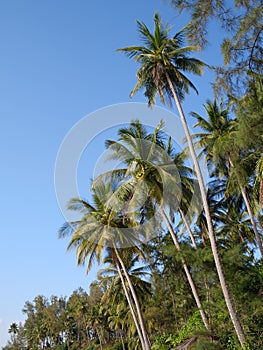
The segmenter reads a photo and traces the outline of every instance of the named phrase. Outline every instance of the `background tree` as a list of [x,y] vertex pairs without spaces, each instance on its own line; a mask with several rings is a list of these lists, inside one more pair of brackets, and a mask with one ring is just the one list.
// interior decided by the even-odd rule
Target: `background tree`
[[[262,242],[259,231],[252,208],[249,194],[251,187],[251,175],[253,175],[253,167],[255,170],[255,159],[257,159],[257,147],[251,147],[249,151],[248,142],[246,144],[247,147],[244,147],[244,141],[240,141],[239,137],[242,131],[239,126],[239,120],[235,118],[230,119],[228,110],[223,108],[222,103],[218,106],[216,101],[207,101],[205,106],[206,114],[206,119],[195,113],[191,113],[197,120],[195,126],[201,128],[201,132],[193,136],[198,140],[197,144],[201,149],[201,153],[205,154],[207,164],[210,169],[211,176],[217,168],[219,179],[224,177],[227,178],[227,186],[225,192],[225,196],[229,196],[229,192],[233,192],[233,188],[236,195],[240,192],[243,198],[244,204],[240,203],[247,211],[255,236],[258,248],[263,258],[263,249]],[[258,142],[253,141],[254,144]]]
[[[253,81],[253,76],[248,72],[251,72],[262,75],[263,49],[262,50],[263,32],[263,5],[261,0],[234,1],[216,0],[211,1],[201,0],[189,0],[185,1],[177,0],[171,0],[172,6],[181,12],[188,12],[191,17],[191,21],[188,27],[187,35],[190,43],[204,47],[205,43],[207,45],[211,22],[218,24],[222,29],[225,34],[221,42],[219,42],[224,60],[224,65],[214,68],[217,73],[214,88],[217,93],[230,94],[240,98],[246,88],[248,79]],[[212,62],[210,66],[214,66]]]

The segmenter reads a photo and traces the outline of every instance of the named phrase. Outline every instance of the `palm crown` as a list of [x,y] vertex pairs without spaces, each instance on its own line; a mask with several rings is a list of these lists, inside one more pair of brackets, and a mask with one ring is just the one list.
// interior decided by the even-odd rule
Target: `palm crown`
[[59,231],[59,236],[63,237],[71,235],[71,239],[68,246],[68,249],[75,248],[79,265],[83,265],[88,257],[87,272],[89,272],[95,258],[99,262],[101,262],[103,253],[105,247],[109,247],[112,249],[113,246],[132,247],[135,251],[140,252],[140,250],[136,248],[139,242],[137,234],[137,230],[134,230],[130,221],[129,222],[120,215],[106,204],[108,199],[112,196],[111,184],[100,182],[93,190],[93,205],[86,201],[78,198],[74,198],[71,200],[68,209],[80,212],[82,215],[81,219],[73,222],[68,222],[63,225]]
[[117,51],[122,51],[126,53],[129,58],[134,58],[141,66],[137,73],[138,82],[131,93],[131,97],[139,90],[143,88],[149,104],[155,104],[155,93],[159,94],[162,103],[165,103],[167,95],[170,104],[172,95],[167,77],[168,75],[180,100],[184,98],[185,93],[189,93],[189,87],[193,89],[197,92],[197,90],[193,83],[185,76],[183,72],[188,72],[198,75],[202,74],[204,63],[196,58],[188,57],[191,52],[198,50],[196,46],[183,46],[183,39],[187,26],[170,38],[169,36],[171,28],[162,26],[159,14],[155,13],[154,18],[155,28],[152,34],[146,25],[142,22],[137,21],[138,30],[141,36],[145,46],[132,46],[118,49]]

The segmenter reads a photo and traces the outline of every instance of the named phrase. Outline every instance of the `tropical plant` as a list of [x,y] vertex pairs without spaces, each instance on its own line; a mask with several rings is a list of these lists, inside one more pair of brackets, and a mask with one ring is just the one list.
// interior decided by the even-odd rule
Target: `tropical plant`
[[[112,251],[108,249],[107,254],[104,260],[105,267],[99,270],[98,275],[100,286],[105,286],[105,292],[101,299],[101,306],[103,314],[108,314],[109,326],[117,331],[120,335],[121,340],[123,341],[123,334],[129,336],[129,338],[134,337],[136,330],[129,311],[130,304],[132,304],[130,292],[128,283],[120,276],[124,274],[116,265]],[[136,290],[140,304],[143,308],[148,299],[151,294],[151,284],[146,281],[149,274],[147,271],[148,267],[141,263],[139,256],[128,249],[119,250],[131,280]]]
[[[117,196],[124,192],[126,196],[126,207],[128,212],[136,212],[135,204],[137,208],[140,202],[142,207],[151,202],[153,207],[157,207],[165,224],[168,229],[174,243],[178,252],[181,251],[177,236],[166,212],[164,208],[168,207],[173,220],[176,211],[180,213],[186,222],[181,205],[185,208],[189,194],[192,194],[192,171],[183,164],[183,155],[176,155],[172,158],[168,153],[172,154],[172,150],[171,145],[165,145],[165,141],[161,137],[161,132],[162,122],[158,125],[152,134],[147,132],[143,126],[137,121],[133,121],[128,128],[121,128],[119,131],[119,142],[107,140],[106,144],[111,152],[109,158],[116,158],[120,161],[127,164],[127,168],[117,169],[109,175],[123,179],[117,190],[113,195],[113,204],[110,206],[115,206]],[[205,327],[209,329],[208,321],[204,311],[194,282],[186,262],[182,257],[182,265],[192,290],[193,296],[197,305],[203,320]],[[170,149],[170,153],[165,151]],[[148,210],[146,206],[144,212]],[[100,175],[103,178],[105,174]]]
[[[249,198],[247,189],[249,187],[249,176],[245,168],[249,153],[247,148],[247,154],[239,148],[236,144],[238,125],[238,120],[229,118],[228,110],[223,108],[222,101],[219,107],[216,101],[212,102],[208,100],[205,106],[206,114],[206,119],[196,113],[191,113],[197,120],[195,126],[201,128],[203,131],[193,136],[198,140],[198,146],[202,149],[201,153],[205,153],[207,165],[214,168],[209,172],[212,173],[216,167],[219,177],[227,176],[228,180],[228,187],[237,187],[241,192],[251,223],[256,239],[258,248],[263,258],[263,249],[262,242]],[[254,168],[249,165],[249,169]]]
[[[123,261],[119,252],[119,248],[124,246],[129,247],[139,254],[141,253],[138,247],[138,237],[134,234],[133,223],[127,218],[122,217],[119,211],[108,206],[106,201],[111,197],[113,192],[112,188],[113,184],[110,182],[104,184],[101,180],[93,189],[93,196],[94,206],[86,201],[79,199],[72,199],[68,208],[79,211],[84,214],[80,220],[64,224],[59,232],[60,237],[71,235],[71,239],[67,249],[76,248],[77,260],[79,265],[85,264],[87,260],[87,273],[88,273],[95,258],[100,263],[102,260],[104,250],[108,248],[112,250],[112,256],[119,273],[134,320],[141,343],[144,350],[150,350],[150,344],[144,322],[140,305],[134,288]],[[126,292],[124,278],[126,278],[132,296],[132,300]]]
[[191,81],[185,76],[184,72],[201,75],[204,63],[197,59],[189,56],[189,53],[196,51],[198,47],[190,46],[182,46],[186,28],[177,33],[172,37],[169,36],[171,28],[165,27],[162,24],[157,12],[154,17],[155,28],[153,34],[143,22],[137,21],[138,30],[146,46],[132,46],[119,49],[117,51],[123,51],[130,58],[134,58],[136,62],[140,64],[140,68],[137,72],[138,81],[131,93],[131,97],[140,89],[145,89],[144,93],[150,105],[154,103],[156,94],[158,94],[162,103],[165,103],[167,97],[170,102],[174,99],[176,105],[184,128],[190,152],[194,165],[199,185],[207,222],[208,233],[218,275],[230,316],[238,338],[243,348],[245,343],[245,337],[229,293],[218,251],[208,204],[205,186],[202,174],[186,119],[181,104],[184,97],[185,93],[189,93],[189,89],[197,90]]

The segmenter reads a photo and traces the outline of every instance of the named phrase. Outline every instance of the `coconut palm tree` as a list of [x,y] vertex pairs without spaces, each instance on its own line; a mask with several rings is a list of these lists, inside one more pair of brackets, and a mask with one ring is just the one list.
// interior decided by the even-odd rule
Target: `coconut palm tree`
[[9,328],[8,330],[9,331],[7,332],[11,334],[11,338],[12,342],[15,342],[17,336],[19,331],[19,327],[17,323],[12,323]]
[[223,105],[223,100],[218,104],[216,100],[212,101],[208,100],[204,106],[206,112],[207,118],[204,118],[200,115],[192,111],[191,114],[197,121],[194,127],[200,127],[201,131],[191,136],[195,140],[195,145],[200,151],[199,157],[205,155],[205,160],[209,170],[210,175],[212,178],[215,174],[220,177],[227,176],[229,167],[229,162],[226,161],[225,152],[226,154],[229,141],[229,135],[235,131],[236,127],[236,122],[230,118],[228,110]]
[[[139,206],[146,207],[146,211],[148,210],[147,206],[150,202],[159,209],[162,218],[170,234],[178,252],[182,251],[170,219],[164,210],[167,205],[173,218],[175,211],[179,212],[184,220],[186,220],[179,205],[186,206],[185,191],[188,196],[191,191],[192,178],[190,177],[192,173],[189,168],[184,165],[182,156],[176,155],[172,159],[168,153],[172,154],[171,145],[166,146],[161,137],[161,133],[162,121],[156,128],[152,134],[148,133],[136,119],[129,127],[119,129],[119,141],[107,141],[106,144],[111,152],[110,158],[116,158],[123,163],[127,163],[127,168],[117,169],[112,172],[111,176],[121,178],[126,177],[126,181],[122,181],[117,191],[113,192],[112,203],[107,203],[112,207],[116,207],[116,195],[119,199],[123,191],[125,194],[126,209],[128,213],[138,211]],[[209,330],[209,324],[201,303],[196,287],[188,267],[184,259],[182,259],[182,264],[205,327]],[[101,174],[102,178],[109,174]],[[98,183],[99,178],[94,183]]]
[[19,329],[17,323],[12,323],[9,328],[8,331],[8,333],[16,335],[17,334]]
[[[77,261],[78,265],[84,265],[87,261],[87,273],[89,272],[95,259],[100,263],[102,259],[105,248],[111,249],[115,264],[117,268],[124,287],[126,286],[123,276],[125,276],[130,289],[133,301],[129,298],[128,300],[143,350],[150,350],[151,346],[145,326],[139,302],[131,280],[128,274],[124,263],[119,252],[119,246],[132,247],[133,251],[142,254],[138,247],[138,239],[134,234],[134,229],[129,227],[134,224],[127,218],[124,220],[119,213],[110,208],[106,204],[108,199],[112,194],[112,184],[100,182],[96,187],[93,187],[93,196],[94,206],[84,200],[76,198],[71,200],[69,205],[69,209],[78,211],[83,214],[80,220],[72,222],[68,222],[63,225],[59,231],[59,237],[72,236],[68,245],[68,249],[76,248]],[[135,311],[132,302],[135,304],[136,312]]]
[[[132,326],[129,312],[127,312],[127,308],[134,309],[134,305],[127,281],[124,280],[123,272],[116,263],[112,250],[108,249],[107,251],[107,255],[104,260],[105,267],[99,270],[98,275],[98,279],[101,285],[108,285],[101,301],[106,310],[111,316],[109,317],[111,326],[118,329],[122,329],[127,333],[134,336],[134,329]],[[139,255],[134,253],[129,249],[123,249],[119,252],[125,264],[128,273],[135,288],[141,305],[144,304],[151,294],[151,284],[145,280],[149,274],[147,271],[147,266],[141,264]],[[111,310],[114,304],[116,307],[116,312],[112,314]]]
[[137,21],[138,29],[145,46],[132,46],[118,49],[118,51],[123,51],[130,58],[134,58],[136,62],[140,64],[140,68],[137,72],[138,81],[131,93],[132,97],[139,89],[145,89],[144,93],[150,105],[155,103],[155,97],[158,93],[162,103],[166,103],[166,97],[170,103],[173,99],[177,107],[185,132],[190,152],[194,165],[199,185],[207,222],[209,238],[213,254],[218,275],[224,296],[235,330],[242,347],[244,347],[245,341],[245,337],[238,318],[231,300],[227,284],[225,279],[221,262],[219,256],[214,232],[207,199],[205,185],[199,163],[196,154],[187,122],[181,104],[185,94],[189,92],[190,88],[198,92],[193,83],[188,79],[184,73],[192,73],[196,75],[201,75],[205,63],[188,55],[198,49],[193,46],[183,46],[183,41],[185,32],[185,28],[172,37],[169,36],[171,28],[163,26],[157,12],[154,17],[155,28],[152,34],[148,27],[142,22]]
[[[139,298],[142,302],[146,297],[151,295],[151,284],[146,280],[149,279],[149,266],[141,263],[140,255],[134,253],[131,249],[120,249],[119,252],[126,267],[127,273],[129,274],[134,286],[136,286],[136,290]],[[100,285],[107,285],[107,291],[103,296],[102,300],[111,299],[113,304],[119,298],[122,293],[121,288],[121,283],[120,275],[116,266],[114,257],[112,249],[107,249],[107,255],[104,259],[105,266],[99,270],[97,275],[98,279]],[[126,280],[126,284],[129,290],[129,287]]]
[[[191,113],[197,120],[196,126],[202,128],[202,132],[195,134],[194,138],[198,140],[197,145],[202,148],[202,151],[206,157],[206,161],[211,170],[212,167],[217,169],[218,172],[228,177],[229,184],[239,189],[242,195],[245,205],[255,236],[262,259],[263,257],[263,247],[262,242],[249,198],[247,189],[248,177],[240,158],[240,151],[234,146],[235,142],[235,136],[238,126],[238,121],[229,117],[228,110],[223,108],[222,101],[219,106],[216,101],[212,102],[208,100],[205,106],[207,118],[204,118],[196,113]],[[246,161],[246,156],[244,160]]]

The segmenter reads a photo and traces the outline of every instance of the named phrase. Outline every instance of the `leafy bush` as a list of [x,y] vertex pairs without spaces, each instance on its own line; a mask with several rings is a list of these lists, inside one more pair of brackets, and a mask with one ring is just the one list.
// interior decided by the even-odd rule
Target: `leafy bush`
[[200,315],[199,311],[198,311],[193,314],[185,325],[184,325],[180,331],[174,334],[166,335],[168,334],[163,334],[163,335],[156,338],[154,343],[152,347],[153,350],[167,350],[174,349],[174,347],[180,344],[187,339],[191,337],[199,332],[204,328]]

